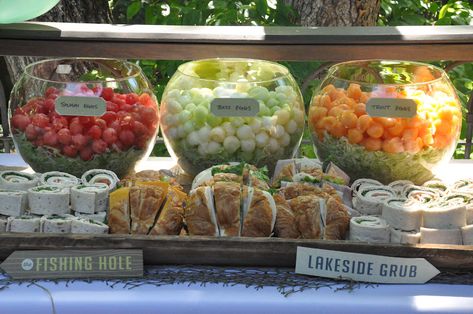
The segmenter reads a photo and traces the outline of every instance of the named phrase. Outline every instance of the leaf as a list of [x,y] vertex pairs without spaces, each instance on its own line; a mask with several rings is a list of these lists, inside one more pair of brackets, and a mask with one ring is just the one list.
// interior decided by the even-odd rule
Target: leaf
[[130,21],[131,21],[141,9],[141,1],[133,1],[127,8],[127,20]]
[[149,6],[145,8],[145,24],[156,24],[158,17],[155,7]]
[[440,9],[439,14],[439,20],[443,19],[444,18],[446,14],[448,9],[450,8],[450,4],[447,4],[445,5]]
[[410,25],[425,25],[427,21],[426,21],[425,17],[417,15],[413,15],[405,15],[403,16],[403,20],[407,22]]
[[435,22],[435,25],[451,25],[452,23],[451,18],[449,17],[445,17],[441,19],[440,19]]
[[267,2],[267,0],[256,0],[255,2],[256,6],[256,10],[261,17],[265,17],[267,12],[268,7]]

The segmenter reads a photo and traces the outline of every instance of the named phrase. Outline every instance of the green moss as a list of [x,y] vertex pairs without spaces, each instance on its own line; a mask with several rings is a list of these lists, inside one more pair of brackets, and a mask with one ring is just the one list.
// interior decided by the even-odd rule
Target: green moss
[[90,161],[83,161],[80,157],[72,158],[64,156],[57,150],[44,147],[36,147],[29,141],[25,138],[24,134],[14,134],[13,137],[20,154],[25,161],[32,167],[34,171],[41,173],[52,171],[59,171],[68,173],[79,177],[88,170],[93,169],[106,169],[114,171],[120,178],[124,177],[134,168],[135,164],[145,156],[146,152],[145,150],[130,149],[123,152],[107,152],[103,154],[95,155]]
[[351,145],[345,138],[337,139],[326,133],[323,141],[320,141],[315,133],[312,137],[316,147],[318,157],[323,161],[332,161],[350,176],[351,180],[355,180],[359,178],[369,178],[377,180],[385,184],[398,180],[409,180],[419,185],[433,178],[432,168],[452,155],[447,148],[442,150],[431,148],[424,149],[417,154],[403,153],[392,154],[381,151],[370,152],[360,145]]

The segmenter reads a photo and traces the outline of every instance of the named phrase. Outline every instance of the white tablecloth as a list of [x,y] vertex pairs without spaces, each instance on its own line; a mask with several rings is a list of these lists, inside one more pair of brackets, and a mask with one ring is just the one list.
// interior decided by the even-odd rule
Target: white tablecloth
[[272,286],[257,290],[239,285],[228,288],[218,284],[208,284],[204,287],[197,284],[179,284],[156,287],[148,285],[132,289],[123,288],[120,284],[112,288],[99,280],[92,283],[79,282],[69,283],[38,282],[38,285],[14,285],[0,291],[0,313],[11,314],[33,314],[54,313],[52,302],[54,302],[55,313],[81,314],[102,313],[125,314],[131,313],[136,314],[157,313],[161,314],[196,313],[216,314],[251,313],[265,314],[290,313],[374,313],[378,314],[397,313],[473,313],[473,286],[432,284],[422,285],[382,285],[375,287],[364,287],[351,291],[337,291],[327,288],[296,293],[285,297]]

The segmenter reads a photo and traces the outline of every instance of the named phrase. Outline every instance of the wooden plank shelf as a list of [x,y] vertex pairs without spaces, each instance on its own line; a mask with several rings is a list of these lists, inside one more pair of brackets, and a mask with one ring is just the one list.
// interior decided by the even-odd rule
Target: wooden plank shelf
[[26,23],[0,25],[0,55],[19,55],[61,57],[99,57],[178,60],[217,57],[242,57],[278,60],[309,60],[334,61],[360,59],[377,59],[447,60],[468,61],[473,60],[473,26],[443,26],[439,27],[427,26],[375,27],[289,27],[223,26],[171,26],[149,25],[126,25],[58,23],[48,23],[30,22]]
[[0,260],[4,260],[11,253],[16,250],[107,249],[143,249],[145,264],[187,264],[225,266],[257,266],[280,267],[294,267],[297,246],[344,251],[349,252],[371,254],[398,257],[425,258],[436,267],[443,270],[473,271],[473,246],[437,245],[408,245],[363,243],[343,241],[309,240],[269,238],[235,238],[160,236],[118,235],[60,235],[38,234],[1,234],[0,239]]

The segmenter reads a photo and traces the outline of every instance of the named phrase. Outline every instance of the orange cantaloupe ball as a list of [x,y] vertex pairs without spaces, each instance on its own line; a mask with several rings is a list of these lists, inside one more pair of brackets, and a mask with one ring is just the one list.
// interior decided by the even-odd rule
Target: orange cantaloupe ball
[[326,94],[322,96],[320,100],[320,105],[328,109],[331,109],[332,105],[332,103],[329,95]]
[[343,91],[336,89],[331,91],[327,94],[329,95],[331,100],[334,101],[345,96],[345,93]]
[[347,96],[357,101],[359,101],[360,98],[362,94],[361,88],[359,84],[351,83],[348,88],[347,91]]
[[419,134],[419,130],[415,128],[405,128],[402,134],[402,140],[405,141],[411,141],[415,140],[418,136]]
[[441,149],[445,148],[448,144],[449,142],[448,138],[444,135],[440,134],[435,134],[434,139],[433,147]]
[[327,94],[334,90],[336,90],[335,86],[333,84],[329,84],[323,88],[322,91],[323,93],[327,93]]
[[446,107],[444,107],[440,109],[438,113],[438,117],[443,120],[450,121],[451,121],[454,116],[456,113],[456,108]]
[[379,139],[368,137],[364,139],[359,143],[362,145],[369,151],[379,151],[382,147],[382,141]]
[[390,133],[385,129],[385,131],[383,133],[382,139],[385,140],[394,138],[395,136]]
[[434,121],[435,129],[436,129],[436,133],[441,133],[439,134],[447,135],[451,134],[452,130],[452,125],[450,121],[441,120],[437,119],[439,120]]
[[334,126],[337,121],[335,117],[331,116],[326,116],[320,120],[321,128],[328,130],[330,130]]
[[370,97],[368,93],[364,92],[362,92],[362,93],[359,100],[360,103],[365,103],[369,100],[369,96]]
[[318,94],[320,95],[315,95],[312,99],[311,104],[314,106],[318,106],[320,105],[320,101],[323,95],[322,95]]
[[404,129],[404,125],[403,121],[399,119],[395,122],[394,126],[391,127],[387,129],[387,132],[394,136],[400,136],[402,133]]
[[394,138],[384,140],[382,146],[383,151],[387,152],[388,153],[400,153],[404,151],[404,148],[401,139],[398,137],[392,137]]
[[363,134],[359,129],[355,128],[348,129],[347,136],[349,143],[353,144],[357,144],[360,143],[363,139]]
[[348,104],[345,103],[338,105],[338,108],[343,110],[346,111],[352,111],[352,107]]
[[328,130],[332,135],[338,138],[345,136],[347,131],[345,127],[338,121],[336,121],[332,127]]
[[371,125],[373,122],[372,118],[368,115],[363,115],[359,117],[357,121],[357,127],[361,132],[365,132]]
[[407,128],[417,128],[421,125],[422,121],[423,120],[418,117],[419,116],[415,116],[411,118],[407,118],[405,124]]
[[343,96],[333,101],[333,105],[335,106],[344,105],[348,107],[346,108],[351,108],[351,106],[354,102],[353,100],[345,96]]
[[323,118],[319,120],[313,123],[313,124],[315,128],[315,129],[320,130],[324,130],[325,128],[325,123],[323,119],[325,118]]
[[311,107],[311,109],[309,113],[310,119],[315,122],[320,119],[326,116],[328,111],[327,108],[323,107]]
[[414,154],[418,153],[422,148],[423,146],[423,142],[421,138],[417,138],[413,140],[404,141],[404,147],[405,151]]
[[356,114],[350,111],[343,111],[340,118],[341,123],[347,128],[355,128],[357,125],[358,118]]
[[374,122],[367,128],[366,132],[370,137],[375,138],[381,138],[384,132],[384,129],[382,125],[378,123]]
[[393,118],[383,117],[373,117],[373,120],[378,123],[379,123],[385,128],[389,128],[394,126],[396,122],[397,121]]
[[336,106],[332,108],[328,111],[327,115],[330,116],[337,117],[342,114],[343,111],[344,110],[338,107],[340,106]]
[[358,103],[354,105],[353,110],[354,108],[354,113],[359,117],[366,114],[366,107],[365,103]]

